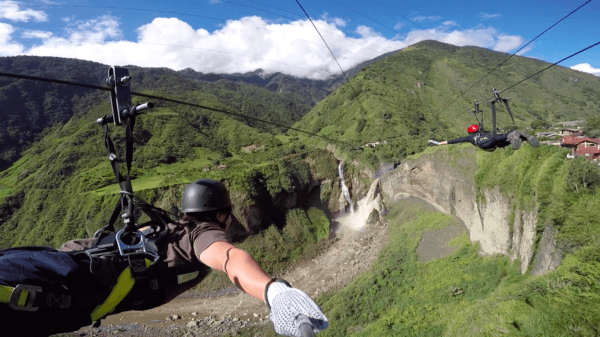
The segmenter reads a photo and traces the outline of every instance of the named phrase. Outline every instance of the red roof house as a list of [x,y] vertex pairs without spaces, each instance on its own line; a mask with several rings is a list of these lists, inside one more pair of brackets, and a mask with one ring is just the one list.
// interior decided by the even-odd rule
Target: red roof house
[[579,156],[585,156],[586,159],[593,160],[600,158],[600,139],[587,137],[583,136],[566,136],[568,137],[563,137],[560,141],[562,147],[570,148],[572,156],[576,157]]

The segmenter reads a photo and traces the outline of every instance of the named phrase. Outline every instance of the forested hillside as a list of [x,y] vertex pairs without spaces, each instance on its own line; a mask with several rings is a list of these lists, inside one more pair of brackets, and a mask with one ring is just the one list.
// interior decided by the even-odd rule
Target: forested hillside
[[[234,77],[209,74],[201,76],[193,76],[191,71],[176,72],[165,68],[142,68],[128,65],[133,81],[133,90],[139,92],[159,92],[170,97],[181,98],[189,98],[186,93],[194,91],[201,91],[211,95],[222,105],[236,112],[259,118],[264,118],[276,123],[290,125],[301,118],[319,100],[329,93],[327,82],[311,81],[306,83],[290,77],[274,75],[271,82],[259,82],[245,80],[257,78],[254,73],[244,74]],[[65,123],[75,114],[83,115],[95,105],[107,100],[108,93],[80,87],[4,77],[0,77],[0,170],[5,169],[20,157],[22,149],[43,136],[44,128]],[[62,80],[99,86],[104,86],[109,66],[93,62],[64,58],[19,56],[0,58],[0,72]],[[272,90],[272,81],[279,82],[276,92]],[[259,126],[269,129],[268,124]],[[200,105],[202,101],[194,101]]]

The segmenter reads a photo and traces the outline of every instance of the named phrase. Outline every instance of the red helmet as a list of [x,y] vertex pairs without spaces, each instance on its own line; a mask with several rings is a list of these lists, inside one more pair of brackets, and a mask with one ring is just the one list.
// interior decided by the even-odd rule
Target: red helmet
[[479,128],[478,125],[470,125],[472,126],[468,127],[467,131],[468,133],[472,133],[477,132]]

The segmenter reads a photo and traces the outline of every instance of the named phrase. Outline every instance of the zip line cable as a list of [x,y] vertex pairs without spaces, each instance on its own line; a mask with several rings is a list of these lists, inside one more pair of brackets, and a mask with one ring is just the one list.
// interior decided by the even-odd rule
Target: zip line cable
[[[424,28],[417,24],[413,21],[409,19],[401,14],[382,4],[379,1],[375,0],[374,1],[383,7],[396,14],[408,21],[419,28],[424,31],[426,31],[428,30]],[[432,37],[433,35],[429,33]]]
[[466,90],[460,94],[457,98],[441,110],[438,114],[440,114],[459,99],[467,92],[480,82],[506,62],[520,51],[536,40],[538,38],[545,33],[561,22],[587,4],[593,0],[589,0],[568,14],[558,21],[541,33],[534,38],[518,50],[512,54],[494,68],[485,75]]
[[[225,0],[219,0],[219,2],[221,2],[235,5],[252,9],[256,10],[261,11],[279,16],[286,18],[290,20],[296,20],[288,16],[263,9],[248,5],[238,3]],[[299,14],[292,13],[292,14],[300,16]]]
[[583,52],[588,50],[600,44],[600,41],[599,41],[575,53],[564,58],[559,61],[554,63],[547,67],[533,74],[522,80],[503,90],[498,93],[502,93],[510,89],[511,89],[517,85],[520,84],[534,76],[548,69],[553,67],[562,62]]
[[[209,110],[233,116],[247,120],[251,120],[299,132],[312,136],[321,138],[329,141],[346,145],[350,147],[353,146],[351,144],[306,131],[295,128],[285,125],[257,118],[220,109],[213,108],[197,104],[174,99],[139,93],[131,91],[131,95],[164,101]],[[68,81],[23,75],[0,72],[0,76],[21,79],[68,85],[88,88],[105,91],[111,91],[111,88],[69,81]]]
[[244,115],[220,109],[212,108],[205,106],[174,99],[139,93],[135,92],[131,92],[132,95],[142,97],[180,104],[209,110],[233,116],[244,119],[248,119],[280,127],[299,132],[324,139],[334,142],[344,144],[351,147],[351,144],[341,141],[333,139],[313,133],[294,128],[289,126]]
[[[600,41],[599,41],[581,50],[562,59],[552,64],[533,74],[518,82],[499,92],[500,93],[506,92],[506,91],[511,89],[518,85],[539,74],[551,68],[568,59],[577,55],[594,47],[598,45],[600,45]],[[472,110],[469,110],[455,116],[456,117],[460,116],[466,113],[466,112],[470,112]],[[486,101],[495,97],[493,96],[483,101]]]
[[362,13],[347,6],[334,0],[330,0],[333,2],[354,12],[382,26],[396,33],[397,32],[395,29],[391,28],[376,20],[371,18],[363,13]]
[[264,6],[276,9],[287,13],[292,14],[297,16],[302,17],[302,15],[277,7],[266,4],[257,1],[249,0],[245,0],[247,1],[258,4]]
[[323,37],[320,33],[316,26],[314,24],[312,20],[300,3],[299,0],[295,0],[305,14],[308,19],[313,25],[313,26],[329,50],[336,63],[342,72],[347,81],[348,84],[351,88],[355,95],[355,97],[364,111],[366,112],[366,110],[363,105],[358,96],[358,94],[352,85],[346,73],[341,66],[338,61],[334,54]]
[[30,80],[37,81],[52,83],[68,85],[82,87],[99,90],[107,91],[111,91],[111,89],[106,87],[99,86],[69,81],[45,78],[18,74],[15,74],[0,72],[0,76],[13,78]]

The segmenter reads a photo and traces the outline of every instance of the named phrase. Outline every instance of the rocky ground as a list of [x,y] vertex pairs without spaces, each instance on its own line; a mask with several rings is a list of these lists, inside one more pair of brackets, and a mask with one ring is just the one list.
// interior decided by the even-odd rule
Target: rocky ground
[[[244,327],[269,324],[267,307],[261,302],[232,287],[220,292],[218,297],[190,298],[178,298],[169,303],[154,309],[141,312],[136,311],[126,312],[107,317],[99,328],[85,328],[66,336],[190,336],[220,336],[226,333],[236,335],[236,331]],[[370,225],[365,224],[368,212],[357,212],[337,219],[336,230],[332,243],[326,251],[312,260],[303,262],[280,276],[315,299],[321,292],[338,289],[369,268],[386,241],[386,224],[378,221]]]

